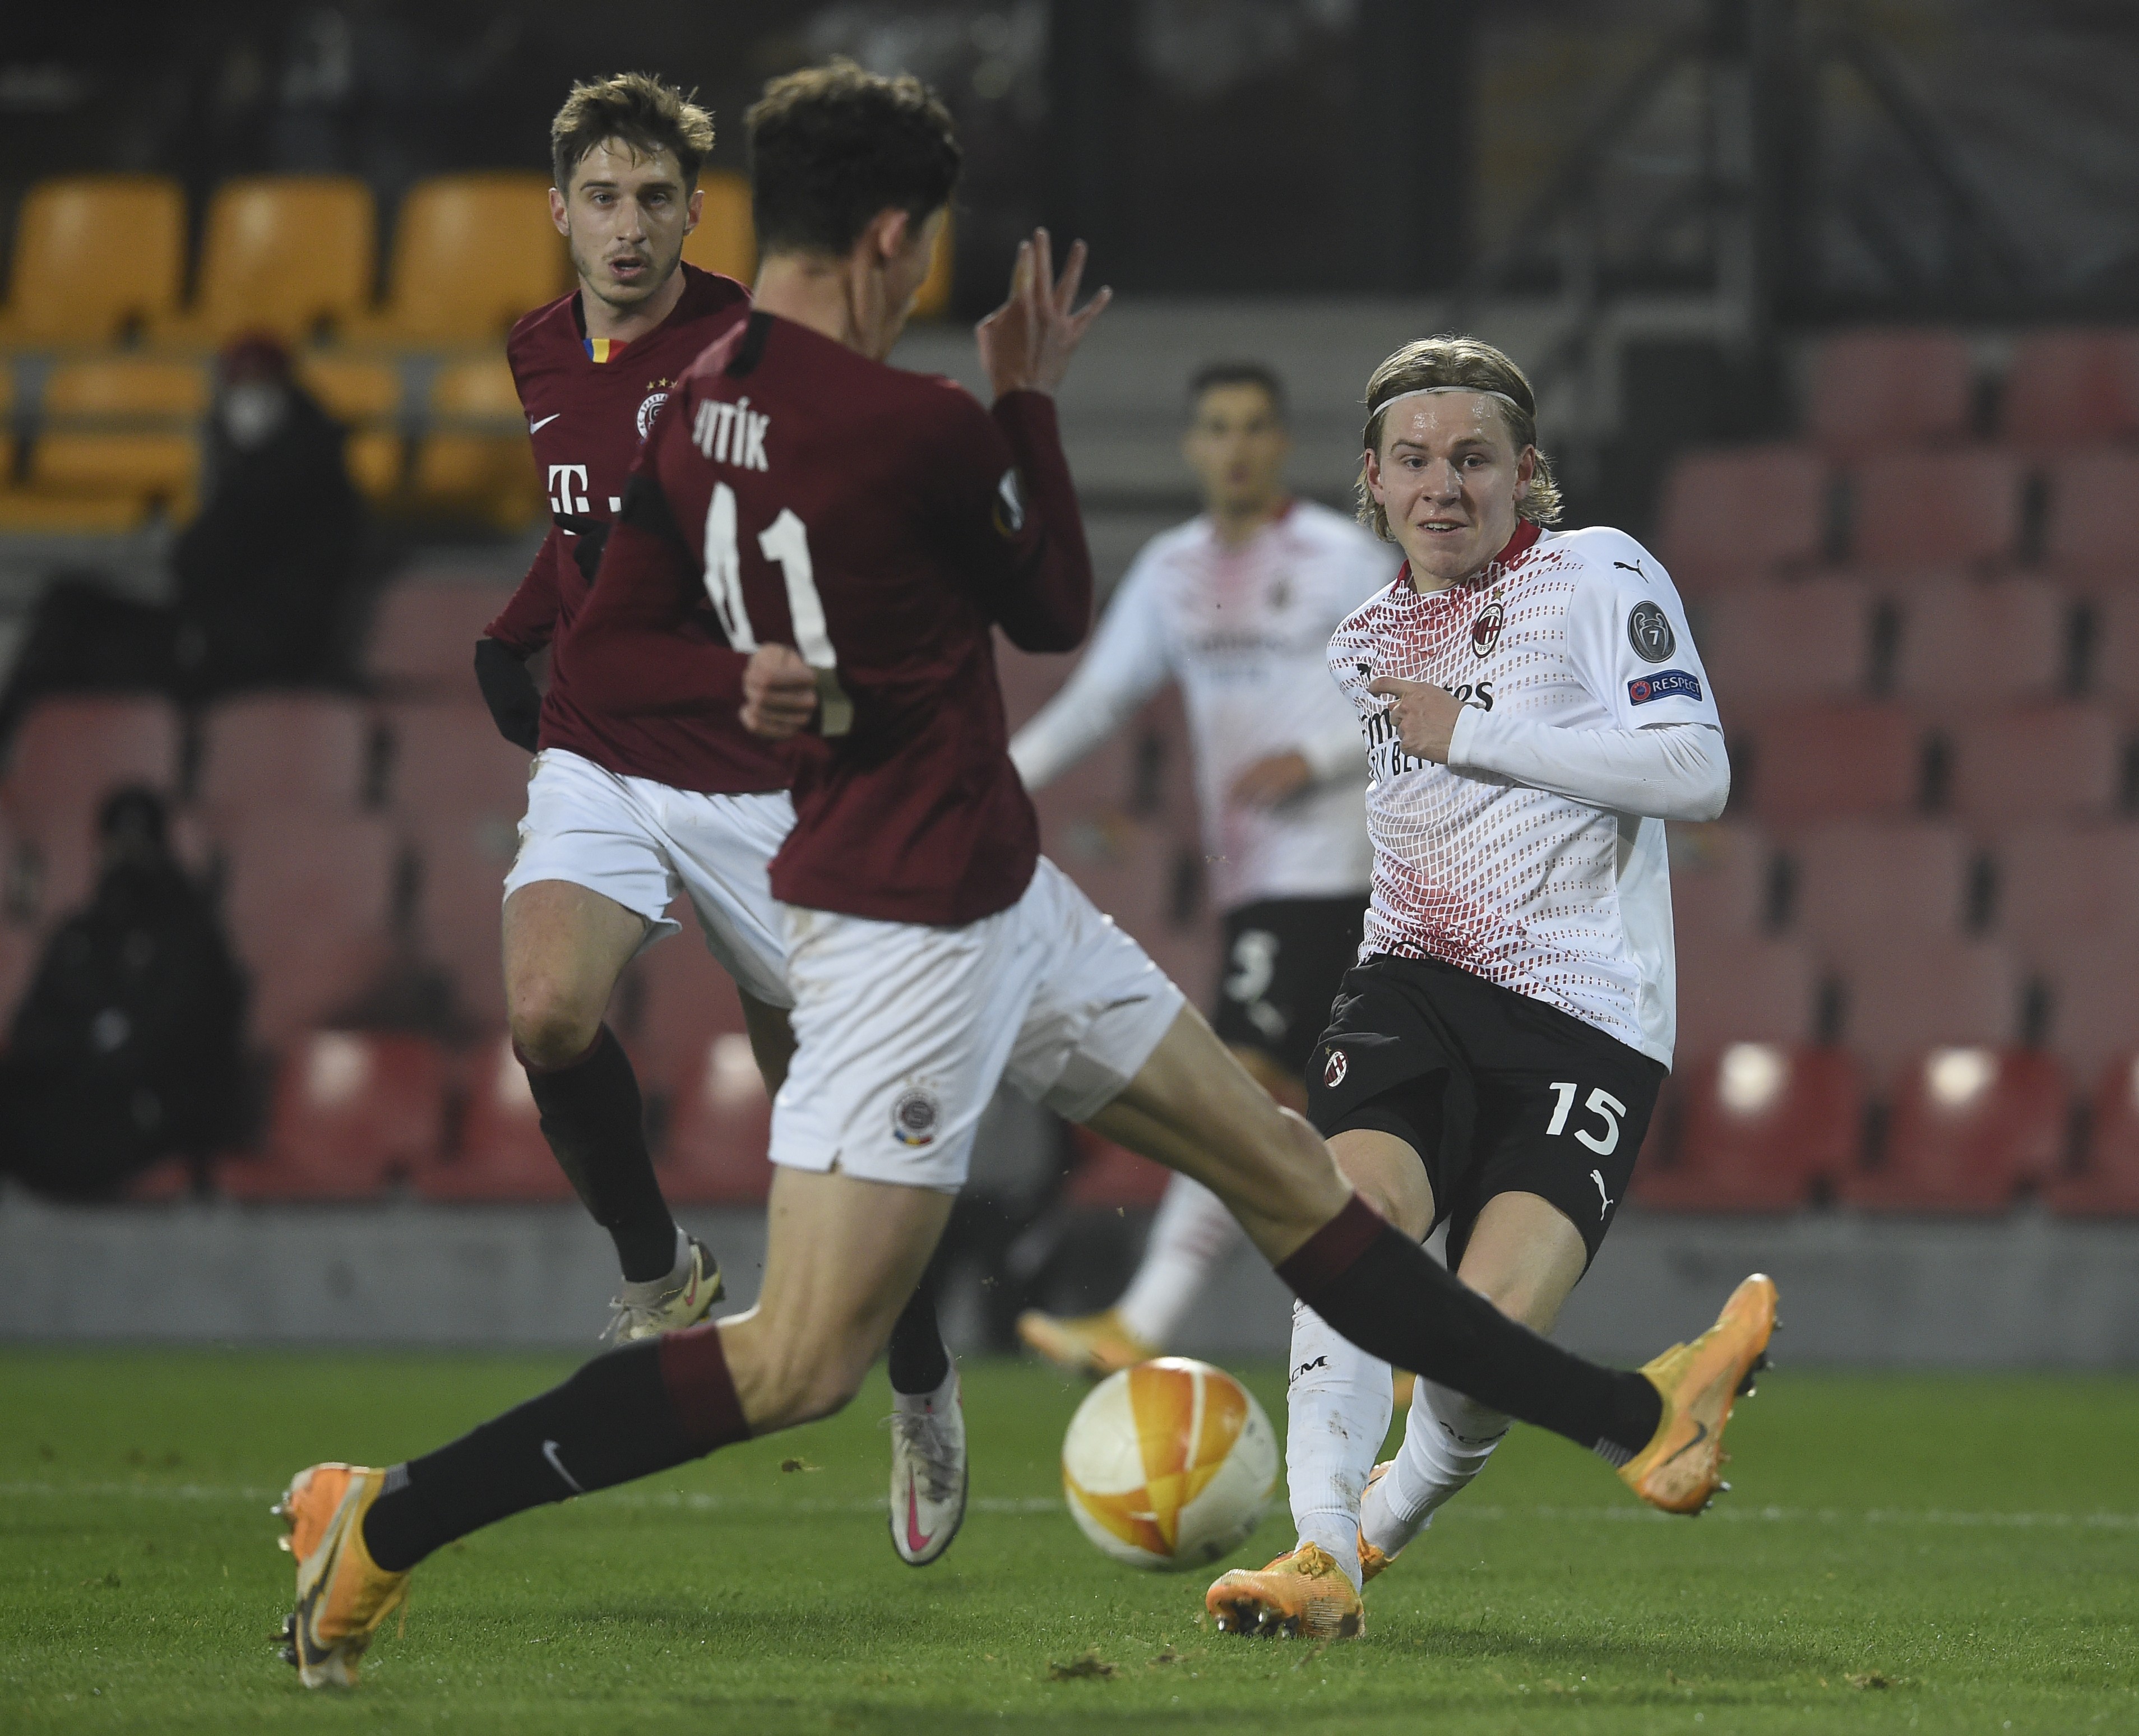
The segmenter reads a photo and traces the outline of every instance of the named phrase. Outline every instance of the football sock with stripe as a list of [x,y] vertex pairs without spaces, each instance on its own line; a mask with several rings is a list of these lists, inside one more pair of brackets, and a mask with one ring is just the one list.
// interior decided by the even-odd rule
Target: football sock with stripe
[[1393,1406],[1390,1366],[1346,1340],[1304,1303],[1295,1303],[1287,1402],[1286,1464],[1291,1508],[1297,1538],[1322,1546],[1356,1586],[1361,1577],[1358,1552],[1361,1494],[1388,1425]]
[[950,1356],[942,1341],[936,1311],[932,1281],[925,1274],[895,1323],[888,1346],[888,1375],[894,1392],[912,1397],[933,1394],[942,1387],[950,1371]]
[[1476,1478],[1510,1426],[1508,1416],[1436,1382],[1422,1379],[1416,1385],[1402,1444],[1389,1471],[1368,1493],[1360,1509],[1361,1530],[1368,1543],[1393,1557],[1430,1523],[1435,1512]]
[[1355,1195],[1343,1210],[1275,1269],[1282,1280],[1341,1334],[1374,1356],[1441,1383],[1519,1420],[1551,1430],[1621,1465],[1647,1445],[1662,1421],[1662,1396],[1638,1372],[1608,1369],[1573,1355],[1507,1316],[1383,1220]]
[[645,1135],[640,1093],[629,1059],[605,1024],[584,1055],[560,1067],[543,1068],[522,1059],[546,1139],[589,1212],[611,1235],[626,1282],[648,1282],[666,1277],[676,1262],[677,1229],[655,1177]]

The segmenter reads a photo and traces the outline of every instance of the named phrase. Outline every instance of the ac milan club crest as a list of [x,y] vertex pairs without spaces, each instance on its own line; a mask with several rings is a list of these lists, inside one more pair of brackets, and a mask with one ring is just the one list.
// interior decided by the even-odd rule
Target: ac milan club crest
[[1324,1068],[1324,1081],[1325,1087],[1334,1088],[1343,1082],[1348,1070],[1348,1059],[1342,1049],[1331,1049]]
[[1481,659],[1490,657],[1496,644],[1504,623],[1504,608],[1500,601],[1495,599],[1481,610],[1473,622],[1471,633],[1471,648],[1476,656]]

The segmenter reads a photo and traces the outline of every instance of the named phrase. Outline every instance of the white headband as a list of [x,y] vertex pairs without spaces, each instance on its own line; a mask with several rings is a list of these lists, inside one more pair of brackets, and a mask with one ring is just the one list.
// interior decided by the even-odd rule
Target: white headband
[[1520,414],[1528,414],[1516,401],[1505,394],[1487,389],[1461,385],[1437,384],[1406,391],[1383,400],[1370,410],[1369,419],[1383,413],[1392,406],[1407,399],[1420,396],[1452,393],[1466,393],[1497,399]]

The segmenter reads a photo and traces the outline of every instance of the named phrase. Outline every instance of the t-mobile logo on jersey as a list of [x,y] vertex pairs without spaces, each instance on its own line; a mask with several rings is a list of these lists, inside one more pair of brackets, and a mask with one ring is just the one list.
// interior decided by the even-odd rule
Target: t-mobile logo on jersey
[[770,416],[749,411],[747,397],[732,403],[708,400],[699,404],[691,438],[701,454],[710,461],[762,472],[769,470],[765,446]]
[[590,508],[585,491],[590,472],[585,465],[552,465],[548,467],[550,506],[559,514],[586,514]]

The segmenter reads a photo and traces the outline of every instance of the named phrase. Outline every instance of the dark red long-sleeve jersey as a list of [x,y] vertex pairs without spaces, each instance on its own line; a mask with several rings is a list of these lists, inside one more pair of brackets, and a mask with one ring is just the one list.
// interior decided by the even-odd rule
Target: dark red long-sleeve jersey
[[621,715],[734,716],[745,653],[761,643],[794,644],[817,670],[821,704],[815,729],[791,746],[797,825],[771,865],[772,891],[785,902],[885,921],[962,925],[1009,907],[1027,885],[1038,857],[1037,818],[1011,760],[993,651],[993,626],[1030,651],[1067,651],[1089,630],[1093,580],[1078,506],[1048,396],[1015,391],[986,412],[957,384],[877,364],[805,327],[761,312],[717,342],[683,377],[635,471],[595,591],[558,652],[582,703]]

